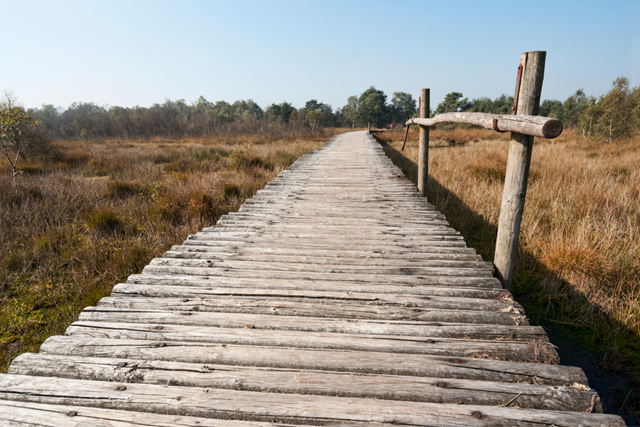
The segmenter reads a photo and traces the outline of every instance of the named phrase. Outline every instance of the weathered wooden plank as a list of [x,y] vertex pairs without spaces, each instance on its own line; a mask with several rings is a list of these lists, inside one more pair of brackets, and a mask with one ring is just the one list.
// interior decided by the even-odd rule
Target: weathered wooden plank
[[222,280],[252,278],[259,279],[296,280],[300,279],[324,281],[336,281],[370,283],[380,283],[411,286],[422,285],[439,285],[490,288],[499,288],[499,281],[495,278],[488,275],[483,277],[471,276],[425,275],[402,274],[396,275],[388,275],[357,273],[331,273],[300,271],[287,271],[258,269],[254,270],[186,267],[148,265],[142,271],[142,275],[169,276],[196,276],[213,278]]
[[[420,204],[410,201],[380,201],[368,203],[368,204],[361,201],[354,201],[344,200],[340,205],[340,210],[346,211],[351,208],[362,209],[370,206],[373,210],[381,213],[388,209],[401,209],[405,212],[419,213],[434,212],[435,208],[433,206],[425,204]],[[273,207],[291,208],[292,209],[303,206],[317,208],[321,210],[326,209],[326,205],[323,205],[321,201],[313,202],[313,200],[292,200],[289,198],[285,198],[278,200],[258,196],[244,201],[245,209],[270,209]]]
[[446,247],[439,244],[438,246],[422,246],[414,244],[392,245],[385,246],[366,244],[358,244],[354,246],[338,246],[323,242],[319,243],[310,243],[294,242],[295,244],[284,242],[263,242],[259,239],[241,240],[213,241],[193,240],[188,238],[181,247],[188,248],[193,248],[201,250],[208,248],[229,248],[235,250],[239,248],[250,250],[249,248],[278,251],[281,250],[289,250],[293,248],[298,248],[301,254],[313,251],[319,251],[328,252],[333,249],[336,254],[349,253],[373,253],[394,255],[398,256],[403,254],[415,256],[421,254],[431,255],[434,254],[452,254],[456,255],[471,254],[476,254],[475,249],[464,247]]
[[539,327],[521,327],[485,325],[481,326],[459,325],[447,325],[433,328],[428,338],[401,337],[385,335],[370,336],[353,334],[340,334],[321,332],[307,332],[244,328],[231,328],[204,326],[115,322],[93,321],[77,321],[67,328],[66,336],[81,336],[120,339],[140,339],[160,341],[180,341],[218,343],[306,348],[333,349],[341,349],[415,353],[429,353],[427,346],[443,348],[447,351],[461,348],[470,341],[477,350],[485,349],[487,340],[509,340],[507,346],[513,341],[528,340],[519,348],[524,352],[532,350],[537,343],[547,342],[548,338]]
[[402,240],[398,239],[377,240],[369,239],[353,239],[349,241],[336,242],[330,237],[316,235],[316,238],[298,238],[291,236],[284,236],[275,238],[263,239],[261,235],[228,236],[224,236],[203,238],[194,235],[186,240],[183,245],[195,244],[200,245],[213,243],[218,245],[223,244],[231,245],[236,244],[253,244],[257,240],[261,245],[277,247],[283,246],[288,247],[299,245],[302,250],[307,247],[316,248],[332,248],[340,249],[344,246],[356,248],[363,246],[365,250],[383,250],[388,248],[401,249],[409,249],[427,252],[432,252],[436,248],[450,249],[453,253],[466,252],[458,250],[466,248],[464,241],[457,239],[448,239],[432,240],[428,242],[428,245],[420,245],[413,240],[407,239]]
[[353,235],[345,235],[342,233],[335,233],[331,234],[320,231],[316,233],[304,232],[296,233],[276,232],[272,233],[260,231],[238,231],[234,232],[230,231],[226,232],[221,229],[217,232],[199,233],[191,235],[190,239],[194,240],[213,241],[220,240],[224,241],[242,239],[250,239],[259,237],[268,243],[271,241],[291,241],[298,240],[302,242],[309,241],[329,241],[334,245],[346,244],[350,246],[360,243],[383,246],[389,244],[396,246],[402,244],[415,244],[417,240],[422,246],[433,246],[466,247],[461,237],[450,233],[434,233],[431,235],[422,235],[419,240],[414,236],[410,234],[402,235],[398,234],[361,236]]
[[262,330],[246,331],[224,328],[215,329],[205,326],[158,324],[145,325],[133,323],[84,320],[74,323],[66,331],[67,336],[96,338],[148,340],[159,340],[173,347],[206,345],[213,348],[219,343],[239,345],[281,347],[308,349],[329,349],[443,356],[467,358],[488,358],[507,361],[537,362],[558,363],[558,358],[554,348],[544,341],[532,341],[460,339],[443,337],[425,338],[414,338],[387,336],[366,336],[350,334],[307,333],[303,335],[281,331],[277,333]]
[[[285,368],[372,373],[513,382],[555,385],[587,384],[586,376],[580,368],[541,363],[517,362],[478,358],[372,351],[284,347],[266,347],[262,346],[162,340],[158,341],[85,337],[79,336],[51,336],[42,345],[39,353],[64,355],[172,361],[191,363],[220,364]],[[486,354],[477,354],[480,358]]]
[[[67,427],[71,426],[80,427],[235,427],[295,427],[291,424],[265,422],[229,420],[156,414],[147,412],[137,412],[129,410],[117,410],[73,405],[57,404],[46,404],[4,400],[0,400],[0,425],[7,427]],[[342,425],[363,425],[359,423],[342,423]],[[386,424],[376,424],[381,426]]]
[[[389,320],[307,317],[236,313],[232,316],[226,313],[211,312],[152,310],[143,310],[101,307],[87,307],[79,316],[79,320],[90,320],[111,321],[119,319],[123,321],[138,323],[157,323],[212,326],[236,328],[240,328],[250,325],[258,329],[272,329],[361,334],[409,336],[428,336],[430,326],[447,323],[461,324],[475,319],[477,324],[510,325],[520,326],[528,324],[525,317],[518,313],[473,312],[476,318],[462,314],[450,317],[451,322],[439,321]],[[456,316],[465,321],[453,321]],[[446,318],[447,310],[440,316]]]
[[326,227],[331,230],[344,230],[352,232],[368,230],[378,232],[409,230],[423,231],[437,230],[432,226],[445,227],[449,227],[449,223],[445,220],[431,219],[425,223],[418,223],[406,221],[399,221],[394,223],[388,222],[371,222],[359,221],[355,218],[344,219],[340,220],[334,218],[330,220],[326,218],[318,217],[309,218],[293,217],[283,218],[279,216],[271,216],[269,219],[265,218],[220,218],[214,226],[202,228],[206,232],[222,228],[261,228],[269,226],[276,226],[280,230],[287,230],[291,228],[298,229],[312,229],[319,226]]
[[602,408],[593,406],[599,400],[595,392],[582,386],[551,386],[513,383],[405,376],[378,375],[320,371],[307,371],[287,369],[247,367],[222,365],[208,365],[172,362],[48,355],[24,353],[11,364],[10,374],[19,375],[52,376],[74,379],[89,379],[102,381],[125,382],[252,391],[372,398],[458,404],[499,406],[511,401],[514,406],[525,408],[588,412],[602,412]]
[[277,221],[283,221],[288,220],[304,222],[322,220],[335,222],[337,224],[342,224],[357,221],[361,223],[370,223],[383,225],[388,224],[393,224],[401,226],[405,224],[418,225],[429,225],[434,219],[436,223],[445,222],[448,224],[446,217],[437,211],[433,213],[425,214],[418,216],[410,216],[404,215],[399,212],[386,212],[382,215],[372,215],[366,210],[359,211],[349,210],[348,215],[344,212],[330,211],[318,212],[314,211],[301,211],[293,213],[285,209],[283,209],[277,212],[270,213],[255,211],[256,212],[244,211],[232,212],[222,217],[237,221],[246,219],[257,220],[259,219]]
[[[520,313],[513,305],[499,310],[491,311],[456,306],[439,308],[419,306],[409,303],[409,307],[385,306],[378,304],[357,304],[353,302],[339,304],[332,301],[309,302],[299,301],[285,301],[281,299],[227,298],[201,298],[195,297],[161,298],[113,296],[101,299],[97,305],[98,309],[156,310],[186,312],[206,312],[260,314],[291,317],[334,318],[373,320],[405,320],[427,322],[459,323],[472,324],[488,324],[503,325],[505,321],[501,315],[490,315],[496,312]],[[518,324],[508,317],[507,321]],[[497,318],[498,322],[491,322]]]
[[395,256],[391,253],[381,253],[384,251],[371,252],[315,250],[298,250],[290,248],[257,248],[252,245],[243,247],[235,246],[236,250],[229,247],[211,247],[173,246],[170,251],[165,252],[164,257],[199,259],[214,259],[218,257],[225,259],[276,261],[289,262],[310,262],[318,264],[334,263],[338,260],[344,264],[390,265],[395,266],[413,265],[418,262],[421,266],[429,265],[435,261],[440,261],[448,263],[456,262],[465,264],[469,266],[483,265],[479,255],[465,254],[415,254],[415,256],[404,254]]
[[211,252],[192,256],[188,253],[171,251],[168,256],[157,258],[153,261],[156,265],[167,265],[188,266],[209,268],[219,266],[223,268],[233,268],[237,266],[248,269],[263,268],[267,266],[272,266],[276,269],[281,268],[300,268],[307,265],[309,272],[313,269],[334,268],[338,270],[355,271],[361,270],[370,271],[382,271],[378,274],[387,274],[387,270],[393,272],[404,269],[428,269],[429,272],[441,270],[458,269],[468,272],[477,271],[484,275],[488,271],[493,271],[493,265],[487,262],[459,260],[425,260],[386,262],[372,259],[370,264],[366,258],[344,259],[335,256],[327,260],[327,257],[308,257],[303,254],[299,256],[263,255],[243,255],[230,251],[226,253],[222,252],[217,256]]
[[199,276],[175,275],[147,275],[133,274],[127,280],[127,284],[138,285],[165,286],[179,286],[208,289],[212,290],[218,288],[243,289],[250,288],[286,290],[304,290],[360,293],[361,292],[406,295],[465,297],[494,299],[511,298],[509,294],[502,290],[498,283],[492,287],[472,283],[467,286],[442,286],[426,284],[406,285],[390,285],[379,283],[353,282],[347,281],[298,279],[290,280],[286,279],[226,278]]
[[231,270],[240,269],[244,271],[250,270],[291,271],[296,271],[327,273],[363,274],[384,275],[399,275],[403,274],[410,275],[442,275],[447,276],[452,275],[459,276],[492,277],[493,269],[491,265],[482,263],[476,266],[452,263],[440,263],[436,262],[426,266],[417,263],[407,266],[391,266],[387,267],[351,264],[316,264],[301,262],[261,261],[245,261],[232,258],[225,260],[220,258],[203,260],[195,259],[171,258],[153,258],[148,265],[157,266],[169,266],[205,269],[222,269]]
[[215,226],[204,228],[202,232],[233,231],[270,230],[276,232],[290,232],[295,233],[299,232],[312,231],[327,234],[336,234],[336,232],[344,232],[361,235],[369,235],[373,234],[382,235],[395,235],[393,233],[426,235],[446,233],[459,236],[459,233],[455,232],[443,221],[433,221],[434,224],[428,226],[409,224],[401,227],[397,225],[389,226],[372,226],[360,224],[355,221],[348,223],[341,224],[329,223],[324,219],[319,219],[315,221],[289,221],[286,223],[278,223],[274,221],[223,220],[217,222]]
[[226,222],[218,222],[215,226],[202,229],[202,233],[255,232],[260,232],[266,235],[273,234],[290,233],[294,234],[312,232],[313,235],[332,235],[346,233],[359,236],[367,236],[371,235],[380,236],[423,236],[427,237],[432,236],[460,236],[459,232],[455,231],[446,224],[417,227],[365,227],[353,225],[335,225],[327,224],[326,221],[318,221],[315,223],[305,223],[301,224],[294,222],[290,222],[287,224],[272,224],[264,222],[260,224],[256,222],[234,222],[230,223]]
[[341,202],[345,202],[347,207],[351,205],[360,207],[372,205],[376,207],[395,206],[393,207],[405,206],[417,209],[435,210],[433,206],[412,193],[402,194],[395,194],[387,196],[374,195],[373,193],[369,196],[361,196],[357,197],[345,195],[337,196],[328,192],[322,193],[310,194],[303,192],[295,194],[269,191],[265,192],[258,192],[255,196],[250,199],[252,204],[270,204],[295,205],[304,202],[314,205],[326,200]]
[[329,234],[338,231],[345,231],[354,234],[387,234],[392,235],[392,233],[418,233],[426,235],[447,233],[451,235],[461,235],[456,230],[452,228],[444,221],[439,221],[433,220],[426,224],[408,224],[401,228],[397,224],[392,226],[379,226],[367,227],[362,224],[354,224],[352,228],[349,224],[337,224],[332,221],[330,222],[323,218],[319,218],[314,221],[299,222],[295,220],[278,223],[271,221],[221,220],[215,226],[203,228],[203,233],[232,231],[236,230],[259,229],[266,231],[279,232],[297,232],[312,231],[316,233],[325,233]]
[[[509,298],[499,299],[489,299],[457,297],[409,295],[400,295],[385,293],[342,292],[303,290],[290,290],[247,288],[199,288],[175,286],[119,284],[114,287],[112,295],[117,297],[132,296],[160,298],[179,298],[186,303],[183,299],[202,299],[213,302],[219,299],[226,300],[233,297],[239,304],[246,301],[265,302],[285,302],[289,301],[314,302],[325,304],[335,304],[350,303],[360,305],[366,305],[367,309],[372,306],[385,306],[409,308],[424,307],[430,308],[447,309],[451,308],[486,311],[511,311],[511,306],[522,313],[522,307],[517,303]],[[235,301],[228,304],[236,304]]]
[[291,205],[287,206],[281,205],[263,203],[259,204],[253,204],[249,203],[242,206],[238,212],[261,213],[277,213],[286,212],[290,214],[295,214],[300,213],[309,209],[313,209],[317,214],[338,214],[343,217],[347,217],[352,210],[356,214],[365,214],[369,213],[371,216],[388,217],[386,212],[397,213],[401,213],[403,219],[412,216],[420,216],[434,211],[427,209],[418,209],[407,206],[387,206],[383,208],[376,208],[372,206],[366,209],[354,205],[349,207],[348,211],[345,210],[346,206],[339,208],[333,208],[319,205],[313,206],[309,206],[305,204]]
[[13,375],[0,376],[0,398],[38,403],[76,405],[150,412],[159,412],[173,415],[258,420],[272,420],[286,422],[304,422],[310,418],[324,425],[332,423],[336,420],[362,422],[370,421],[414,425],[503,425],[551,425],[566,426],[589,425],[623,425],[618,417],[607,415],[545,410],[527,411],[487,406],[438,404],[423,402],[411,402],[324,396],[298,395],[215,389],[206,389],[187,387],[93,381]]
[[221,217],[215,225],[203,228],[203,231],[209,231],[216,228],[225,228],[229,226],[242,227],[262,227],[268,225],[296,225],[300,228],[322,225],[331,225],[335,228],[345,228],[353,226],[352,232],[372,226],[379,230],[383,231],[387,229],[392,230],[398,230],[407,227],[418,230],[426,229],[433,225],[444,227],[450,227],[448,221],[444,218],[429,217],[425,218],[421,216],[419,219],[401,217],[389,218],[378,220],[373,220],[363,215],[356,217],[349,216],[345,217],[338,216],[330,217],[318,215],[288,215],[284,212],[278,215],[266,214],[262,215],[258,214],[237,213],[245,216]]
[[493,263],[481,261],[474,259],[442,259],[442,255],[437,259],[383,259],[379,257],[362,258],[330,257],[321,257],[309,256],[300,251],[297,256],[274,254],[244,254],[240,252],[224,251],[202,253],[183,251],[168,251],[163,254],[163,258],[187,259],[196,266],[209,267],[207,261],[232,261],[253,262],[306,264],[317,265],[355,266],[397,268],[418,266],[422,268],[429,267],[440,267],[475,268],[493,270]]

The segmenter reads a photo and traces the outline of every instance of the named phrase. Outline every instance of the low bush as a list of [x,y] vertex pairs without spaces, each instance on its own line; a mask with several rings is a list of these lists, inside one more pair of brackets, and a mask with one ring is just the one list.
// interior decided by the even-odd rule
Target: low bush
[[105,196],[109,198],[118,199],[124,199],[135,196],[143,195],[144,188],[136,182],[128,181],[122,181],[116,180],[108,183],[106,193],[105,191]]
[[89,213],[86,220],[86,223],[89,228],[103,234],[114,234],[116,233],[121,234],[125,232],[125,227],[123,221],[115,211],[108,207],[101,207],[96,210]]

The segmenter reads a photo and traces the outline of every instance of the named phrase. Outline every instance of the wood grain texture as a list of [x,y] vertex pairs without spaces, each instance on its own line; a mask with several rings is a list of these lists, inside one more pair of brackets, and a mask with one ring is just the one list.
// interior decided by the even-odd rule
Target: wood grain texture
[[255,427],[299,425],[356,426],[528,426],[621,425],[618,417],[599,414],[603,408],[581,369],[558,365],[558,356],[542,328],[529,325],[523,309],[494,276],[493,265],[480,257],[384,155],[381,147],[365,131],[336,136],[321,149],[303,156],[235,212],[222,217],[218,224],[195,233],[122,283],[94,307],[87,307],[62,336],[48,337],[37,354],[23,354],[11,363],[8,375],[0,375],[0,426],[208,426]]
[[[513,132],[511,136],[499,221],[494,259],[497,276],[507,290],[511,290],[511,286],[514,272],[520,230],[524,209],[534,138],[522,132]],[[519,89],[516,114],[536,115],[538,112],[544,75],[546,52],[526,52],[521,55],[520,62],[523,68]]]
[[501,115],[484,113],[462,112],[456,113],[447,113],[439,114],[433,118],[429,119],[415,118],[407,121],[405,125],[410,125],[415,124],[423,126],[432,126],[439,123],[455,123],[470,124],[482,127],[491,130],[495,130],[494,125],[494,120],[497,120],[496,126],[499,131],[504,132],[514,132],[530,136],[551,139],[558,137],[563,131],[562,123],[558,119],[545,117],[536,116],[532,114],[520,113],[516,116],[512,115]]
[[[496,355],[499,347],[509,348],[513,341],[534,341],[547,342],[546,336],[536,327],[530,327],[530,335],[527,330],[517,331],[515,327],[503,327],[490,325],[486,327],[453,326],[447,327],[434,327],[430,338],[403,338],[385,335],[372,337],[364,335],[348,334],[334,334],[325,332],[311,333],[307,332],[266,330],[250,328],[220,328],[205,326],[163,324],[160,331],[157,324],[147,324],[116,322],[77,321],[67,329],[66,336],[83,336],[88,337],[142,339],[161,341],[185,341],[304,348],[346,349],[368,351],[373,350],[404,353],[425,353],[464,348],[467,343],[478,351],[486,350],[488,340],[511,340],[496,348],[492,348],[491,352]],[[470,343],[469,338],[454,338],[472,335],[476,341]],[[518,348],[527,349],[521,342]],[[478,353],[485,356],[490,353]]]
[[312,420],[323,425],[333,424],[335,419],[354,422],[373,422],[423,426],[434,425],[496,425],[508,426],[535,425],[577,426],[602,424],[611,425],[621,425],[616,416],[573,412],[538,410],[527,411],[490,406],[442,404],[375,399],[254,392],[207,388],[107,382],[13,375],[9,374],[0,377],[0,399],[10,399],[36,403],[87,406],[98,406],[110,409],[165,413],[178,416],[190,416],[216,418],[232,418],[248,420],[269,420],[285,422],[303,422]]
[[222,365],[208,365],[173,362],[28,354],[19,357],[12,365],[11,374],[22,375],[50,376],[53,371],[57,377],[76,379],[89,379],[103,381],[139,383],[282,393],[373,398],[441,403],[485,405],[498,406],[515,398],[519,408],[592,411],[592,402],[597,399],[594,391],[568,386],[555,386],[440,378],[430,378],[410,376],[360,374],[341,372],[249,367]]
[[[404,353],[387,353],[380,351],[339,350],[325,347],[321,349],[284,347],[273,347],[207,343],[211,338],[203,338],[201,342],[185,341],[196,334],[189,334],[182,341],[152,340],[153,335],[140,335],[139,339],[128,339],[136,330],[127,331],[109,330],[105,328],[97,334],[88,329],[88,337],[80,336],[86,332],[78,330],[80,335],[68,337],[55,336],[48,338],[40,349],[40,353],[62,355],[173,361],[177,362],[250,366],[388,374],[512,382],[521,382],[550,385],[571,385],[575,383],[586,385],[586,376],[579,368],[537,363],[522,363],[479,358],[451,357]],[[114,338],[109,337],[112,331]]]
[[[429,127],[422,125],[419,128],[419,134],[418,143],[419,147],[418,164],[418,180],[417,185],[418,191],[426,200],[428,183],[429,151]],[[427,121],[430,113],[430,89],[421,89],[420,95],[419,118]]]
[[[252,421],[243,421],[184,416],[166,415],[126,410],[116,410],[65,404],[44,404],[11,400],[0,400],[0,424],[4,427],[67,427],[71,426],[76,427],[277,427],[291,427],[303,425]],[[344,423],[345,426],[364,425],[359,423]],[[392,424],[378,424],[374,423],[373,426],[380,426]]]

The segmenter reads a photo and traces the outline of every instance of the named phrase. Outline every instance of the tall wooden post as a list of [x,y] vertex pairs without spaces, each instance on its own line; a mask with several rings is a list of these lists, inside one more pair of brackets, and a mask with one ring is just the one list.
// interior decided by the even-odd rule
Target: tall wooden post
[[[525,201],[534,137],[512,132],[511,136],[501,208],[494,259],[497,275],[504,288],[511,290],[520,229]],[[514,114],[538,115],[544,72],[546,52],[538,51],[521,53],[514,105]]]
[[[428,173],[429,127],[420,125],[419,134],[419,146],[418,169],[418,179],[417,183],[418,189],[422,196],[426,197],[427,193]],[[421,89],[420,95],[419,116],[421,118],[428,118],[430,101],[430,89]]]

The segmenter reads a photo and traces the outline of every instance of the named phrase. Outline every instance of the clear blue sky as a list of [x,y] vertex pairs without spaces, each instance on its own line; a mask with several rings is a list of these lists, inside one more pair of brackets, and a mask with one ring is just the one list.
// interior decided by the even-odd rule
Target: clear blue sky
[[520,52],[546,49],[548,57],[542,98],[564,99],[581,87],[591,96],[607,92],[615,78],[625,74],[634,86],[640,84],[640,0],[520,1],[285,1],[82,1],[0,0],[2,44],[0,70],[0,90],[9,90],[28,108],[46,103],[64,107],[76,101],[125,106],[148,106],[166,99],[194,101],[201,95],[211,101],[253,98],[261,107],[286,100],[298,108],[311,98],[339,107],[345,104],[348,96],[360,93],[372,85],[391,96],[394,91],[406,91],[417,97],[420,87],[431,87],[432,107],[449,92],[458,91],[471,98],[513,93]]

